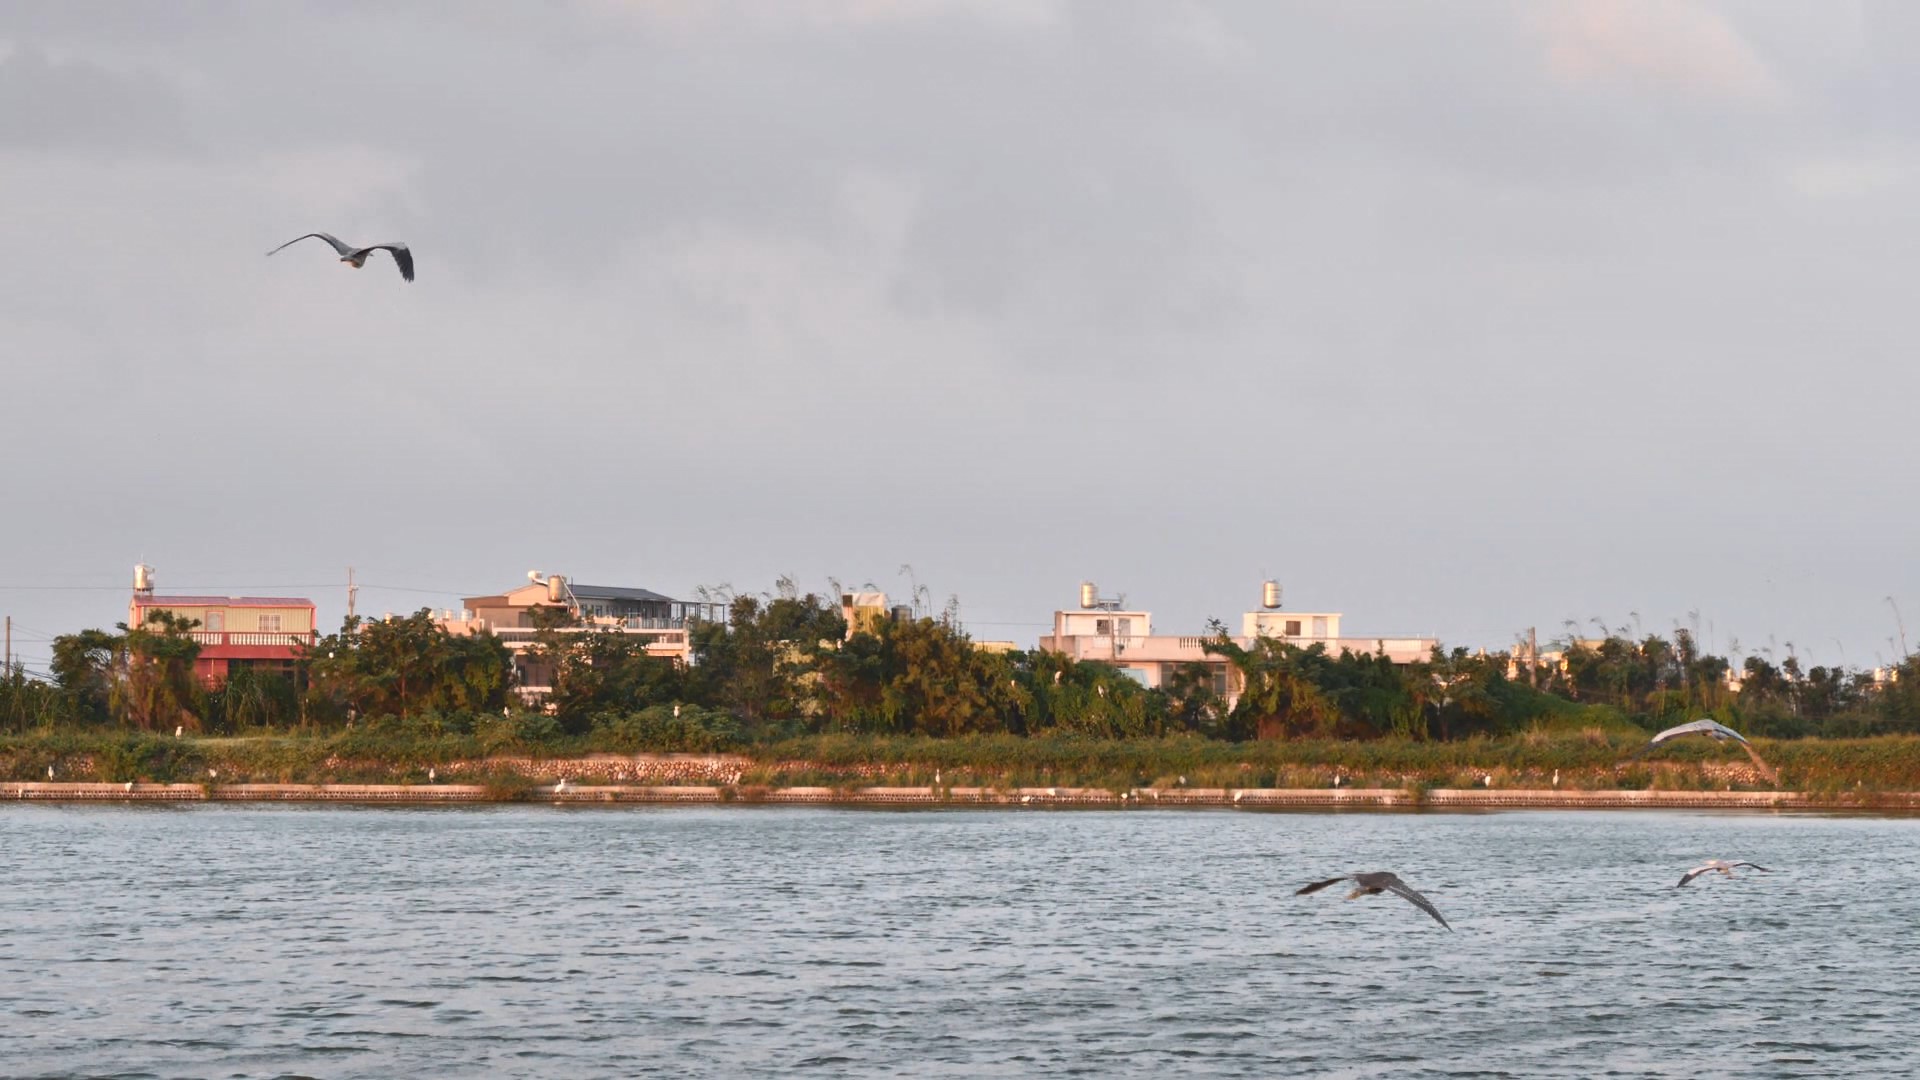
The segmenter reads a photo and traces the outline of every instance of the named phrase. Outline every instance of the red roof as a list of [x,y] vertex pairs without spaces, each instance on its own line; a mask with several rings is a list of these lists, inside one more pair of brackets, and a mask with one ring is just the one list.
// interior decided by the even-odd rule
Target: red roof
[[155,596],[134,596],[133,606],[147,607],[314,607],[314,602],[306,598],[286,597],[230,597],[220,596],[159,595]]

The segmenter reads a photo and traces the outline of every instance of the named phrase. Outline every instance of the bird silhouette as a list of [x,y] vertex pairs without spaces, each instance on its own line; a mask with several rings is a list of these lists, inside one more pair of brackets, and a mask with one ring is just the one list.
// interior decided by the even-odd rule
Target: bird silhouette
[[361,269],[371,252],[382,250],[389,251],[397,265],[404,280],[411,283],[414,279],[414,265],[410,250],[406,244],[396,242],[357,247],[348,244],[329,234],[322,232],[314,232],[296,238],[266,253],[270,256],[290,245],[309,238],[319,238],[331,245],[339,255],[339,261]]
[[1342,881],[1351,880],[1357,885],[1346,899],[1377,894],[1386,891],[1402,897],[1421,909],[1451,932],[1451,927],[1433,904],[1424,896],[1406,884],[1392,872],[1362,872],[1313,882],[1297,890],[1295,895],[1307,895]]

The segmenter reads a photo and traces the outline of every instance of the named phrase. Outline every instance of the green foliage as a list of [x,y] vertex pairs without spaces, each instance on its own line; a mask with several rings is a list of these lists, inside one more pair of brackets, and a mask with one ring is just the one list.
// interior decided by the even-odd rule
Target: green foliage
[[123,657],[124,637],[90,628],[74,634],[56,636],[53,642],[51,668],[56,684],[67,698],[67,713],[75,722],[103,724],[113,721],[113,701],[117,675]]
[[194,745],[186,740],[146,733],[125,732],[104,739],[94,753],[94,770],[98,779],[110,782],[138,782],[169,783],[182,781],[203,774],[204,767]]
[[231,666],[224,684],[206,694],[205,725],[208,730],[227,731],[246,729],[268,729],[287,726],[299,720],[300,696],[293,676],[288,673],[241,664]]
[[742,746],[740,726],[733,716],[723,711],[693,706],[654,705],[637,711],[601,713],[592,719],[590,744],[597,749],[608,749],[624,753],[657,752],[706,753],[732,751]]
[[565,733],[556,717],[539,712],[515,710],[498,716],[488,714],[478,719],[473,726],[474,736],[482,750],[490,755],[505,752],[536,753],[561,746]]
[[804,596],[781,595],[770,599],[743,595],[732,600],[727,622],[697,622],[690,630],[691,645],[699,661],[687,672],[685,699],[733,711],[750,721],[800,717],[810,708],[814,676],[808,669],[804,658],[822,642],[837,642],[845,636],[845,620],[827,599],[809,593]]
[[0,732],[21,731],[36,727],[48,727],[73,717],[72,699],[55,686],[39,680],[28,678],[22,668],[16,664],[10,669],[0,668]]
[[576,627],[565,609],[534,609],[540,621],[534,644],[528,651],[529,662],[548,674],[549,692],[544,700],[569,734],[583,733],[601,712],[674,702],[681,691],[682,671],[672,659],[648,653],[646,638],[606,629]]
[[125,657],[123,677],[115,684],[115,712],[126,722],[145,731],[178,727],[199,731],[202,717],[200,687],[195,675],[195,663],[201,647],[191,634],[199,622],[164,610],[149,610],[145,621],[135,628],[121,624]]
[[325,637],[305,651],[301,664],[307,686],[306,721],[327,725],[342,724],[355,717],[389,715],[407,717],[428,713],[496,712],[507,704],[512,667],[509,649],[493,634],[453,635],[435,621],[428,609],[403,618],[368,622],[350,620],[339,633]]

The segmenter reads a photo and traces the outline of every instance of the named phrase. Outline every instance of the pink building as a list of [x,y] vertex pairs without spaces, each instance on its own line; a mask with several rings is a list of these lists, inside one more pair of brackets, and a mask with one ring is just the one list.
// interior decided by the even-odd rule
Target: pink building
[[139,628],[153,611],[164,611],[197,624],[190,634],[200,646],[194,672],[205,686],[222,685],[233,670],[243,666],[291,674],[303,649],[317,640],[315,602],[296,597],[235,597],[204,595],[159,595],[154,592],[152,567],[136,567],[134,592],[130,602],[127,626]]

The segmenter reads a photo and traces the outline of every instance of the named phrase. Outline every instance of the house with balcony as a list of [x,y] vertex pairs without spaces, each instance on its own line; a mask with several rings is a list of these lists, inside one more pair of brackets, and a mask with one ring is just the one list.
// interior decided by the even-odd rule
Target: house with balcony
[[[1233,703],[1242,691],[1239,674],[1225,658],[1206,653],[1205,646],[1212,638],[1205,634],[1175,635],[1155,634],[1151,611],[1124,608],[1122,602],[1100,599],[1092,583],[1082,583],[1080,609],[1055,611],[1052,633],[1039,639],[1038,648],[1079,660],[1108,663],[1147,687],[1165,687],[1194,664],[1203,664],[1212,677],[1215,692]],[[1342,635],[1342,613],[1283,611],[1278,586],[1270,581],[1263,586],[1262,609],[1243,613],[1240,635],[1230,640],[1246,649],[1265,637],[1305,648],[1318,644],[1336,656],[1342,651],[1384,655],[1400,665],[1428,659],[1438,640],[1421,637],[1358,637]]]
[[156,594],[150,566],[136,570],[136,585],[129,608],[127,626],[137,627],[145,623],[152,612],[162,611],[198,624],[190,633],[201,647],[195,662],[195,675],[208,687],[222,685],[233,671],[242,667],[292,674],[302,650],[317,641],[315,602],[307,598]]
[[725,622],[725,604],[678,600],[642,587],[574,584],[562,575],[543,576],[534,572],[526,585],[497,594],[462,598],[464,612],[457,618],[442,619],[442,625],[453,634],[491,632],[512,652],[517,684],[524,697],[536,698],[551,690],[552,671],[527,654],[542,624],[562,615],[558,633],[614,632],[634,636],[642,642],[647,653],[683,664],[691,661],[690,628],[699,621]]

